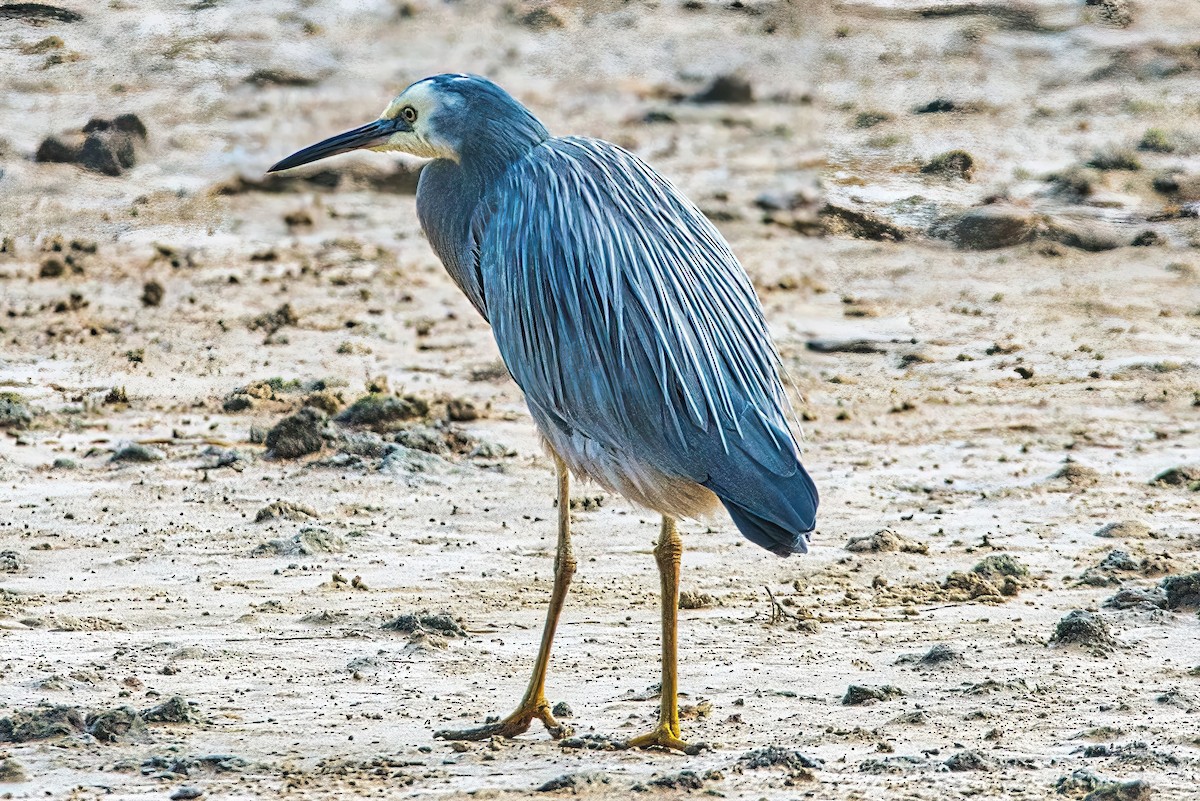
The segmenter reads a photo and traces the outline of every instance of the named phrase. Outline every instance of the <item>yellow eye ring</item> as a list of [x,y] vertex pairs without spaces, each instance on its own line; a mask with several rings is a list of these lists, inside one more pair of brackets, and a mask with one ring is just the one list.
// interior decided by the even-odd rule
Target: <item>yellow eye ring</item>
[[416,110],[411,106],[406,106],[401,109],[401,115],[407,122],[412,123],[416,121],[418,115]]

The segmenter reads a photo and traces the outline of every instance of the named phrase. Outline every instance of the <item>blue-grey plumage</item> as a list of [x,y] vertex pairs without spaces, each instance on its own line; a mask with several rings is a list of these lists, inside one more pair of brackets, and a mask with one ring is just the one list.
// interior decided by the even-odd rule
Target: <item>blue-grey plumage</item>
[[572,470],[663,514],[694,517],[707,511],[713,495],[726,505],[743,535],[780,555],[807,550],[805,534],[814,528],[817,494],[800,461],[788,424],[776,356],[754,289],[722,237],[694,206],[642,161],[616,146],[598,140],[565,138],[544,140],[509,168],[477,212],[479,266],[484,302],[503,358],[523,391],[539,429]]
[[506,365],[523,392],[541,435],[571,470],[664,515],[696,517],[723,503],[739,530],[753,542],[780,555],[806,551],[819,495],[800,460],[779,375],[779,360],[751,282],[720,233],[691,202],[642,160],[608,141],[574,137],[553,138],[528,110],[491,81],[474,76],[442,75],[416,83],[394,100],[380,121],[316,145],[277,165],[285,168],[353,146],[402,150],[435,159],[423,170],[416,201],[422,227],[451,276],[489,322]]

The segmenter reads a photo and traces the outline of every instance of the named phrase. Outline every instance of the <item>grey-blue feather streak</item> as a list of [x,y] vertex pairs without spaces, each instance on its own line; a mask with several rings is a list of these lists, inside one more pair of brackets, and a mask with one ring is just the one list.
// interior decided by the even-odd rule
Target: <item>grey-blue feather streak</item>
[[483,187],[478,177],[465,170],[457,163],[446,160],[435,160],[424,167],[418,183],[417,202],[418,217],[433,249],[452,278],[486,320],[488,316],[480,274],[476,240],[472,222]]
[[[778,376],[778,359],[750,281],[718,231],[684,196],[634,155],[603,141],[572,137],[547,140],[511,166],[482,202],[473,225],[483,292],[495,337],[507,366],[538,415],[625,458],[709,487],[726,503],[742,531],[757,543],[784,553],[805,548],[802,533],[814,528],[817,494],[801,464],[787,418],[787,404]],[[746,516],[766,520],[769,544],[747,529]],[[795,541],[779,543],[774,528]]]

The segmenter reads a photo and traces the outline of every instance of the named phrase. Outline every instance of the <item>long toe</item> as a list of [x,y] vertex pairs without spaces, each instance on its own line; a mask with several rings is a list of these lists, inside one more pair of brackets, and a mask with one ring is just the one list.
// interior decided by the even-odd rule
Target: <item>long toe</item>
[[481,726],[462,729],[446,729],[434,731],[434,738],[452,741],[480,741],[499,736],[508,738],[517,736],[528,729],[529,722],[525,721],[524,726],[508,726],[505,721],[495,723],[485,724]]
[[548,733],[552,739],[559,740],[572,735],[574,732],[573,728],[568,725],[558,721],[552,715],[548,706],[542,707],[539,711],[539,716],[545,726]]
[[434,738],[455,741],[479,741],[495,737],[514,738],[526,732],[535,718],[542,721],[551,737],[557,740],[569,735],[573,732],[569,727],[557,721],[552,715],[548,703],[544,702],[520,708],[504,719],[476,727],[461,729],[448,729],[435,731]]

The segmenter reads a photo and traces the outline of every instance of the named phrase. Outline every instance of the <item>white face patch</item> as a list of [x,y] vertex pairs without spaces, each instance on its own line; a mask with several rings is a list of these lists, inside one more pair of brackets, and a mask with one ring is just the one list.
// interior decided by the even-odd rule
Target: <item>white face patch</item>
[[439,92],[433,79],[425,79],[410,86],[390,102],[379,119],[395,120],[405,107],[411,107],[418,115],[412,126],[413,131],[393,134],[385,144],[371,149],[379,151],[396,150],[424,158],[442,158],[457,161],[459,156],[452,146],[437,135],[436,120],[439,115],[460,107],[464,100],[456,93]]

